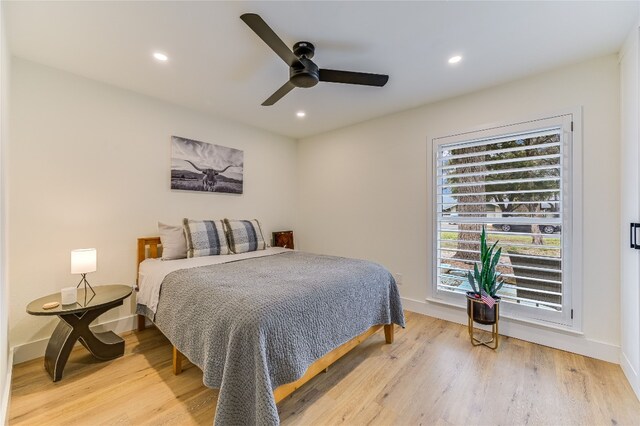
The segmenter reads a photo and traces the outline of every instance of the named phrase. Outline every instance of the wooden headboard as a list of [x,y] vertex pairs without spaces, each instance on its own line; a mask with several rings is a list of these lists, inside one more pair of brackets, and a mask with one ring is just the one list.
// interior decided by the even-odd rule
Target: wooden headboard
[[[146,237],[144,238],[138,238],[138,265],[144,260],[148,258],[159,258],[159,247],[161,247],[161,242],[160,237]],[[148,249],[148,256],[147,253],[147,247]]]

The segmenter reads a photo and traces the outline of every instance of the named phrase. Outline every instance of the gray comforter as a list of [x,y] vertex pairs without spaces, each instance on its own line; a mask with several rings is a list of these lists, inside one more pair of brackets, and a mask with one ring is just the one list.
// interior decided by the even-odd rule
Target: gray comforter
[[[215,425],[234,425],[241,424],[278,425],[279,419],[272,390],[281,385],[297,380],[315,360],[376,324],[394,323],[404,327],[404,318],[400,299],[394,279],[388,271],[380,265],[366,261],[296,252],[292,251],[276,255],[177,271],[170,274],[163,280],[157,313],[154,322],[178,349],[203,371],[205,386],[220,389],[215,420]],[[144,306],[139,306],[139,311],[144,312]]]

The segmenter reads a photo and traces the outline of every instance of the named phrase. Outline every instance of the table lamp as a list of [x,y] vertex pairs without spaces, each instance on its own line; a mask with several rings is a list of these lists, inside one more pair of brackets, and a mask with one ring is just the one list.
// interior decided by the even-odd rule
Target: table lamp
[[86,249],[77,249],[71,251],[71,274],[81,274],[82,278],[78,284],[77,288],[82,284],[84,284],[85,296],[87,285],[95,296],[95,292],[86,279],[86,274],[90,272],[95,272],[97,269],[96,265],[97,263],[97,250],[94,248],[90,248]]

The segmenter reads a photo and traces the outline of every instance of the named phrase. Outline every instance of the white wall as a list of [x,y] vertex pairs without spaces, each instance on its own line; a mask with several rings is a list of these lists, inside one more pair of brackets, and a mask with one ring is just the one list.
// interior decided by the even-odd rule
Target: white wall
[[5,202],[7,167],[6,157],[9,134],[9,89],[10,55],[5,34],[5,27],[3,5],[0,5],[0,425],[5,424],[10,392],[10,380],[11,374],[8,338],[9,305],[8,300],[9,296],[8,287],[6,253],[6,200]]
[[584,306],[589,314],[584,317],[584,337],[526,325],[513,321],[502,321],[501,329],[503,333],[617,362],[620,342],[619,309],[619,163],[619,71],[616,55],[611,55],[460,97],[424,106],[300,141],[298,149],[299,191],[299,219],[296,246],[304,250],[370,259],[382,263],[395,273],[402,273],[404,283],[400,288],[406,307],[428,314],[465,323],[467,314],[461,309],[426,302],[427,290],[431,285],[428,270],[432,241],[427,229],[432,219],[431,193],[427,186],[427,173],[431,173],[427,160],[427,141],[463,131],[489,127],[494,124],[537,118],[568,108],[582,106],[584,126],[584,243],[583,285]]
[[[25,311],[26,305],[35,298],[58,291],[63,287],[76,284],[79,278],[70,274],[70,249],[96,246],[98,253],[98,272],[87,275],[91,284],[119,283],[133,285],[136,278],[136,237],[157,235],[156,224],[158,220],[177,224],[184,218],[258,218],[264,225],[268,236],[274,230],[295,228],[296,160],[296,141],[252,128],[216,119],[130,92],[13,57],[11,80],[11,130],[9,184],[9,251],[11,294],[10,341],[13,346],[48,338],[57,319],[29,316]],[[244,195],[176,191],[170,190],[170,137],[176,135],[244,150]],[[132,297],[120,308],[107,313],[98,321],[110,321],[131,316],[134,302]],[[15,352],[16,363],[32,356]]]
[[638,171],[640,167],[639,110],[640,95],[639,82],[640,78],[639,57],[639,29],[636,25],[630,33],[620,55],[621,89],[621,188],[621,266],[621,355],[620,364],[636,393],[640,398],[640,252],[629,248],[629,223],[640,221],[640,176]]

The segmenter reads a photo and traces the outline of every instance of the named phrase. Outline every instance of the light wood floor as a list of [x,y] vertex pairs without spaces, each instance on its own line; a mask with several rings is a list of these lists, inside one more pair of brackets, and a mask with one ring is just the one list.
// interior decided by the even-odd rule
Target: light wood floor
[[[280,404],[279,409],[283,425],[324,425],[347,424],[408,425],[426,424],[451,425],[491,424],[502,425],[528,424],[539,425],[640,425],[640,402],[636,399],[619,366],[518,340],[502,337],[498,352],[470,345],[465,326],[407,312],[407,329],[396,329],[396,342],[385,346],[382,331],[376,334]],[[73,351],[61,382],[52,383],[42,365],[41,359],[14,366],[9,424],[49,425],[62,424],[120,425],[137,424],[212,424],[218,392],[202,386],[200,369],[189,364],[180,376],[171,373],[171,345],[156,329],[148,329],[143,332],[127,334],[125,357],[105,363],[95,362],[83,347]]]

